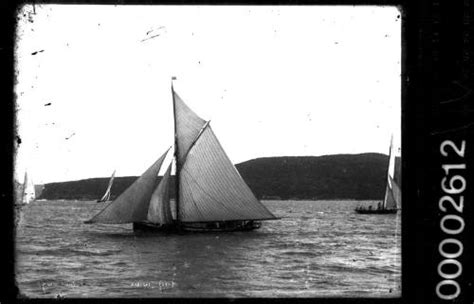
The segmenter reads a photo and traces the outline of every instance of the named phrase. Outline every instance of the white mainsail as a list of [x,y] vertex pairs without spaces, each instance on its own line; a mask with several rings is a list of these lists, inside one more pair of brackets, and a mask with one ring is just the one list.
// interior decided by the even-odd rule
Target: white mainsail
[[[204,222],[238,220],[254,220],[275,219],[276,217],[256,198],[226,154],[212,130],[209,124],[200,118],[186,106],[182,100],[175,95],[175,109],[186,109],[186,111],[180,111],[176,116],[176,132],[178,137],[180,169],[178,173],[179,193],[179,220],[183,222]],[[186,141],[179,141],[179,136],[185,134]],[[194,134],[193,141],[188,139]],[[189,121],[198,122],[190,124]]]
[[35,200],[35,189],[34,184],[31,178],[29,178],[27,172],[25,172],[23,187],[22,199],[22,203],[24,204],[28,204]]
[[158,182],[158,173],[169,149],[149,168],[128,188],[118,197],[91,219],[85,222],[88,223],[107,223],[111,224],[130,223],[144,221],[146,220],[151,196],[153,191],[156,187]]
[[147,217],[147,221],[157,224],[171,224],[173,221],[170,204],[170,195],[169,190],[171,175],[171,163],[159,184],[153,193],[150,202]]
[[401,192],[399,187],[394,179],[395,169],[395,154],[393,150],[393,136],[390,141],[389,156],[389,162],[387,176],[387,181],[385,195],[383,205],[383,209],[401,209]]
[[110,200],[111,193],[111,189],[113,184],[115,173],[116,171],[114,170],[109,181],[109,183],[105,193],[100,200],[97,201],[100,202],[105,202],[109,200]]

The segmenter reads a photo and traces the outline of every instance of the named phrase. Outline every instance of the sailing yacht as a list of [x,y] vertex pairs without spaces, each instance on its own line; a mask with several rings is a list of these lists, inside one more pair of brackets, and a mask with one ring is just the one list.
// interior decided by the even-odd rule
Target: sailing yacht
[[[128,188],[124,192],[86,223],[107,223],[111,224],[132,223],[134,231],[197,232],[247,231],[260,228],[261,221],[278,219],[256,198],[226,154],[214,133],[209,121],[205,121],[190,109],[174,90],[172,81],[171,87],[173,104],[175,137],[173,161],[168,165],[163,177],[159,181],[158,174],[171,147]],[[171,169],[173,162],[175,167],[175,193],[174,213],[170,201]]]
[[116,171],[114,170],[109,181],[106,191],[102,197],[98,200],[97,199],[97,203],[106,202],[110,200],[111,192],[111,190],[113,183]]
[[389,154],[389,162],[388,167],[386,189],[383,203],[377,209],[357,207],[355,210],[357,213],[364,214],[392,214],[397,213],[398,210],[401,210],[401,191],[399,185],[395,182],[394,178],[395,166],[395,154],[393,150],[393,136],[390,141]]
[[35,187],[33,182],[31,178],[29,178],[27,172],[25,172],[23,187],[21,202],[21,204],[25,205],[30,203],[35,200]]

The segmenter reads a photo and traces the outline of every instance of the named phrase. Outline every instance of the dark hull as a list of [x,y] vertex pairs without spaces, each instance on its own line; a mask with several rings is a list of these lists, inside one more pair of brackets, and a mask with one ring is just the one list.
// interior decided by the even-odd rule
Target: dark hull
[[139,222],[133,223],[133,228],[134,232],[149,233],[175,233],[198,232],[228,232],[247,231],[254,230],[260,228],[261,224],[260,222],[248,221],[235,221],[231,222],[222,222],[200,223],[182,223],[178,224],[158,225],[152,223],[144,222]]
[[177,226],[173,224],[167,225],[156,225],[151,223],[143,222],[137,222],[133,223],[133,231],[135,232],[148,233],[175,233],[180,232],[180,231]]
[[398,210],[396,209],[359,209],[355,209],[355,211],[360,214],[396,214]]

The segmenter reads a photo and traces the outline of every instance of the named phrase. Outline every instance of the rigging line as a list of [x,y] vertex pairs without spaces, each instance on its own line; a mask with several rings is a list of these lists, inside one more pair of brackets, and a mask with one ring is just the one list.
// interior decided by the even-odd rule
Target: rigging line
[[[166,155],[171,147],[170,147],[156,162],[141,175],[143,176],[138,177],[131,185],[114,200],[109,203],[100,211],[93,217],[85,222],[86,223],[90,223],[95,222],[97,217],[98,217],[106,211],[107,211],[111,212],[108,210],[111,205],[116,202],[119,197],[123,194],[140,179],[144,180],[153,179],[155,180],[155,184],[156,184],[157,176],[158,175],[154,176],[147,177],[149,176],[144,177],[143,174],[144,174],[155,165],[158,161],[159,160]],[[162,163],[164,159],[162,159],[160,165],[158,169],[158,173],[161,167]],[[106,216],[110,217],[110,214],[105,213],[105,217]]]
[[[93,217],[89,220],[85,221],[85,223],[90,223],[95,222],[97,217],[98,217],[108,209],[110,205],[111,206],[115,201],[116,203],[116,200],[112,200],[114,201],[109,202],[106,206]],[[107,216],[107,214],[104,215]]]
[[[191,200],[193,203],[201,218],[205,218],[206,217],[202,214],[200,209],[196,203],[194,198],[192,194],[192,191],[190,191]],[[185,181],[184,181],[186,184],[189,190],[190,186],[186,181]],[[187,170],[186,173],[188,173]]]
[[174,150],[175,170],[175,201],[176,221],[178,222],[180,221],[179,217],[180,193],[180,188],[179,186],[181,165],[179,159],[179,151],[177,131],[177,127],[176,106],[175,93],[173,85],[173,81],[177,78],[172,77],[171,82],[171,88],[173,108],[173,112],[174,134]]
[[[237,174],[238,176],[245,186],[249,191],[254,198],[260,205],[260,206],[264,208],[264,210],[268,212],[271,216],[275,217],[275,215],[262,203],[261,203],[252,191],[243,178],[240,173],[230,159],[226,153],[224,152],[223,154],[224,156],[230,164],[232,164],[233,169]],[[209,125],[210,132],[211,130],[211,135],[212,135],[222,151],[225,151],[217,137],[215,135],[213,131],[212,133],[212,129]]]
[[[232,182],[228,179],[222,182],[227,186],[229,192],[236,196],[239,200],[243,202],[248,201],[248,200],[245,196],[241,196],[242,191],[247,190],[245,188],[245,184],[244,186],[240,185],[240,187],[239,187],[232,185]],[[220,174],[224,175],[229,178],[233,178],[228,176],[226,172],[221,168],[218,167],[214,169],[219,172],[217,173]],[[217,189],[213,186],[211,186],[213,190],[219,192],[217,193],[221,193],[223,192],[221,189],[217,188]],[[239,190],[237,189],[238,187],[241,191],[237,191]]]
[[[237,191],[236,187],[232,185],[230,180],[226,179],[227,180],[223,181],[227,186],[229,189],[228,191],[230,192],[240,200],[238,201],[245,202],[249,200],[243,196],[240,195],[241,192]],[[221,174],[229,178],[230,178],[226,172],[221,167],[217,167],[213,169],[216,170],[218,174]],[[221,189],[211,186],[213,190],[219,192],[217,193],[221,193],[223,192]],[[241,188],[241,190],[248,190],[245,184],[241,184],[242,186],[238,188]],[[222,157],[222,155],[220,156],[214,152],[211,153],[216,157]],[[246,205],[252,208],[250,209],[252,209],[258,211],[258,208],[253,208],[254,207],[250,205]],[[253,192],[252,194],[250,190],[250,194],[253,198],[254,197]],[[222,146],[221,149],[223,151]],[[244,188],[242,188],[243,185]],[[234,169],[235,171],[235,166]],[[258,204],[258,199],[257,202]]]
[[[204,190],[197,181],[198,180],[195,180],[189,172],[183,168],[183,170],[185,170],[187,174],[194,182],[195,185],[199,187],[200,190],[205,194],[212,200],[217,203],[221,205],[226,209],[231,211],[230,214],[233,211],[230,209],[225,205],[224,204],[217,200],[211,195]],[[193,197],[193,202],[195,205],[194,199]],[[192,193],[191,191],[191,195],[192,197]],[[189,187],[189,184],[188,185]]]
[[[204,190],[200,185],[189,173],[185,168],[183,168],[188,174],[188,175],[201,190],[204,193],[212,200],[220,205],[221,205],[227,210],[232,211],[229,213],[231,213],[246,217],[245,216],[247,215],[244,215],[237,211],[230,209],[225,205],[221,202],[217,200],[211,195]],[[240,196],[239,198],[241,200],[242,200]]]
[[[116,202],[116,200],[114,200],[109,203],[100,211],[92,218],[91,219],[86,221],[87,222],[91,222],[95,221],[94,219],[96,218],[107,210],[112,204]],[[105,214],[106,216],[108,215],[106,214]]]
[[197,141],[201,136],[207,127],[210,123],[210,120],[208,120],[200,130],[198,134],[197,134],[195,138],[189,147],[185,155],[184,154],[182,161],[181,159],[182,165],[181,163],[182,167],[183,167],[186,161],[187,157],[191,150],[195,145]]
[[[168,177],[166,181],[167,182],[163,184],[165,194],[163,194],[161,208],[162,216],[164,221],[168,221],[170,217],[172,218],[171,214],[170,203],[169,191],[170,171],[170,166],[165,173]],[[166,199],[163,198],[167,197],[166,198]]]

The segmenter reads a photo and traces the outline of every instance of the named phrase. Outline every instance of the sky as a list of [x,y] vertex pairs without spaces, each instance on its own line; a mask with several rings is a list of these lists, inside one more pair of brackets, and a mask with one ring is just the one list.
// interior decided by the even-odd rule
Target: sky
[[19,11],[15,50],[17,136],[21,137],[21,144],[16,144],[15,178],[21,182],[26,169],[36,184],[110,176],[114,169],[117,176],[141,175],[173,142],[173,123],[171,77],[176,77],[174,88],[188,106],[204,119],[208,120],[230,159],[235,163],[261,157],[280,156],[312,156],[374,152],[387,154],[392,133],[395,147],[400,148],[401,132],[401,21],[399,9],[392,6],[137,6],[102,5],[26,5]]

